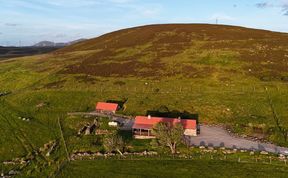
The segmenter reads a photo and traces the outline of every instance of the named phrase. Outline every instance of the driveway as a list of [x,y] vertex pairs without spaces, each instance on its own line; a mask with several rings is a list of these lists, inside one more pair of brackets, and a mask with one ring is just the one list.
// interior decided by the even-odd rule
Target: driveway
[[191,137],[191,141],[192,145],[201,146],[223,147],[234,149],[235,148],[240,149],[251,150],[266,151],[266,152],[287,154],[288,152],[288,148],[281,147],[271,144],[264,143],[248,140],[243,138],[239,138],[231,136],[226,130],[220,127],[212,126],[200,125],[201,131],[200,135],[199,135],[195,137]]
[[132,130],[133,125],[134,123],[134,119],[127,119],[120,117],[115,117],[115,116],[111,119],[114,121],[116,121],[122,124],[123,124],[120,129],[123,130]]

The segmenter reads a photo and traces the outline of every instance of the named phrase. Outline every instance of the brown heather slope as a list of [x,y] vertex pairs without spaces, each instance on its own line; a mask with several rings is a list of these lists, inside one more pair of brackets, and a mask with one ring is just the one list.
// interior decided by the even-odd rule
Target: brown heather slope
[[200,24],[168,24],[166,25],[152,25],[126,29],[110,33],[90,40],[84,41],[57,51],[56,55],[60,55],[70,54],[70,52],[83,52],[83,57],[75,57],[77,64],[68,66],[60,73],[79,74],[87,74],[106,77],[115,76],[126,77],[130,76],[145,77],[177,76],[186,77],[203,77],[212,76],[216,73],[222,73],[226,75],[230,73],[238,73],[256,77],[262,80],[275,80],[288,81],[288,34],[233,26]]

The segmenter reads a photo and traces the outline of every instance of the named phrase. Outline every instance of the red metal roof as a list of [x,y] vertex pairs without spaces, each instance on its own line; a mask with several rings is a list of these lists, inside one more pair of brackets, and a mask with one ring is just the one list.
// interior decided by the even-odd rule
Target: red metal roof
[[134,128],[151,129],[152,129],[154,125],[160,122],[168,122],[172,124],[181,123],[184,129],[196,129],[196,120],[186,119],[170,118],[158,117],[140,116],[136,116],[135,121],[133,127]]
[[113,103],[99,102],[98,102],[96,106],[96,110],[112,111],[116,111],[118,107],[118,104]]

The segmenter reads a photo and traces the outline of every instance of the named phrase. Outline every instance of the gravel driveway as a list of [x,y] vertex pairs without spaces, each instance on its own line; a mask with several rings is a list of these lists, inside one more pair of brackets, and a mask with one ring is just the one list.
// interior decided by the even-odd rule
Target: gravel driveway
[[206,146],[221,147],[242,149],[249,150],[268,151],[266,152],[288,154],[288,148],[280,147],[272,144],[262,143],[245,139],[243,138],[237,138],[230,135],[227,131],[220,127],[212,126],[207,126],[201,125],[201,134],[196,137],[191,137],[191,141],[192,145],[202,146]]
[[122,123],[124,125],[119,129],[124,130],[132,130],[133,125],[134,123],[134,119],[126,119],[119,117],[113,117],[112,120],[115,121]]

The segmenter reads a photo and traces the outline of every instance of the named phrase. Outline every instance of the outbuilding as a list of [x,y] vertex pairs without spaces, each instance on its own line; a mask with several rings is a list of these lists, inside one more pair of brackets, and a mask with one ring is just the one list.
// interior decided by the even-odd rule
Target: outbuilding
[[115,113],[118,109],[118,104],[114,103],[98,102],[96,105],[96,112],[108,114]]

